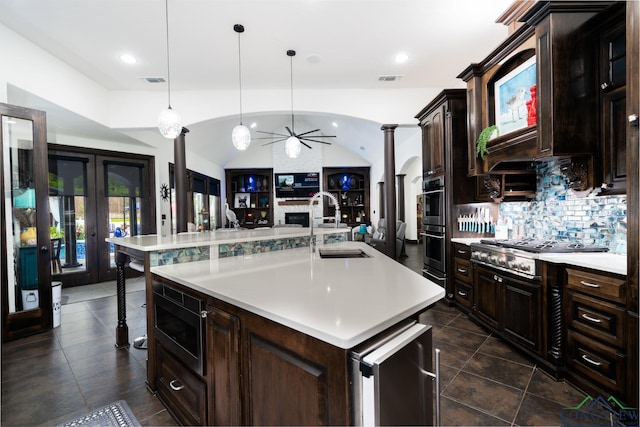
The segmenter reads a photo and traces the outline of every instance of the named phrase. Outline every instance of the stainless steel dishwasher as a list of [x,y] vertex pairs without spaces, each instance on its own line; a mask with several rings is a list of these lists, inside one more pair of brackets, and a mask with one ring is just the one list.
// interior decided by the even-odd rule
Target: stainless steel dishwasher
[[[432,365],[432,327],[413,321],[409,321],[364,343],[351,351],[350,360],[352,379],[351,383],[354,409],[353,425],[375,426],[386,425],[435,425],[439,425],[439,350],[435,349],[435,373],[431,373]],[[436,382],[434,399],[433,380]]]

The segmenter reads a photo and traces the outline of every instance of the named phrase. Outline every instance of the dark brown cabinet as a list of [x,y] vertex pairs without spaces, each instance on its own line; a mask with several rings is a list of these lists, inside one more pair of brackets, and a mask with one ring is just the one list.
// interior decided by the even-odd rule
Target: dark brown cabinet
[[445,134],[444,129],[446,120],[447,110],[446,106],[442,105],[426,115],[419,118],[422,129],[422,147],[423,173],[425,177],[431,177],[440,175],[445,172]]
[[597,99],[598,135],[601,142],[601,171],[602,179],[596,182],[601,188],[601,195],[625,194],[627,173],[626,166],[626,139],[628,123],[626,109],[626,49],[625,2],[614,5],[591,21],[587,23],[586,27],[592,29],[593,33],[590,38],[591,43],[598,48],[594,67],[596,76],[593,80],[594,91]]
[[526,280],[499,273],[481,266],[477,266],[475,272],[474,290],[475,302],[474,311],[477,318],[498,332],[507,340],[539,356],[545,357],[542,347],[543,335],[542,320],[544,316],[543,299],[543,283],[536,280]]
[[[335,195],[340,205],[340,211],[342,218],[341,222],[346,223],[351,227],[370,224],[370,190],[369,179],[370,167],[352,167],[350,168],[323,168],[323,188],[331,193]],[[335,207],[328,200],[324,205],[323,216],[328,217],[335,217]]]
[[454,299],[456,303],[463,311],[468,313],[472,309],[473,295],[473,266],[470,260],[470,256],[471,250],[469,246],[459,243],[454,243],[452,251],[454,258],[453,268],[454,268],[453,278],[454,284]]
[[[628,398],[625,381],[626,375],[627,344],[625,333],[625,326],[626,277],[576,268],[566,268],[565,305],[564,309],[567,326],[566,338],[567,342],[566,361],[569,377],[580,386],[591,393],[609,393],[624,401]],[[637,342],[628,344],[637,346]]]
[[[591,155],[596,151],[598,139],[586,117],[592,117],[594,99],[588,88],[592,76],[583,64],[589,64],[594,51],[593,47],[585,45],[585,29],[582,25],[608,5],[600,2],[536,2],[519,20],[526,23],[513,33],[481,62],[472,64],[458,76],[467,83],[467,98],[469,106],[468,134],[469,174],[480,175],[490,173],[499,163],[506,162],[531,160],[562,156]],[[535,57],[536,75],[535,97],[536,101],[535,123],[504,133],[489,141],[487,146],[489,153],[483,159],[476,155],[476,142],[482,130],[496,123],[496,83],[507,76],[532,57]]]
[[239,318],[209,305],[207,309],[206,337],[207,347],[207,369],[208,403],[208,425],[242,425],[242,413],[240,363],[240,322]]
[[[234,211],[239,222],[240,227],[252,228],[273,226],[273,169],[268,169],[228,169],[225,171],[226,179],[226,198],[229,208]],[[228,223],[226,227],[232,227]]]

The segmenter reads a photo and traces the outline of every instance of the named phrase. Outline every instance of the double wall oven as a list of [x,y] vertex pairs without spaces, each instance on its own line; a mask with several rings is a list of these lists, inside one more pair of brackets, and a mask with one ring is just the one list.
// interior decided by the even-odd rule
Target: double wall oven
[[445,288],[446,288],[446,245],[445,222],[445,187],[444,176],[423,179],[422,192],[423,205],[422,222],[423,255],[423,276]]

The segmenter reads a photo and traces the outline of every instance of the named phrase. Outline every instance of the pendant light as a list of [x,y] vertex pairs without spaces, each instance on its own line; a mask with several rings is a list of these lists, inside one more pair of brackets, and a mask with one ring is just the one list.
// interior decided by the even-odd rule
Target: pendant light
[[295,135],[293,105],[293,58],[296,54],[296,50],[287,50],[287,54],[290,58],[290,75],[291,97],[291,107],[292,129],[292,135],[286,139],[285,144],[285,151],[286,155],[290,158],[297,158],[301,151],[301,144],[299,139]]
[[170,69],[169,42],[169,33],[168,0],[165,1],[166,40],[167,62],[167,76],[168,98],[168,108],[161,111],[158,117],[158,127],[161,133],[165,138],[174,139],[182,132],[182,120],[180,114],[173,110],[171,106]]
[[241,67],[241,55],[240,36],[244,31],[244,26],[236,23],[233,28],[236,33],[238,33],[238,72],[239,78],[240,120],[240,124],[234,127],[232,134],[232,141],[235,148],[239,150],[246,150],[249,146],[251,142],[251,134],[249,128],[242,124],[242,90]]

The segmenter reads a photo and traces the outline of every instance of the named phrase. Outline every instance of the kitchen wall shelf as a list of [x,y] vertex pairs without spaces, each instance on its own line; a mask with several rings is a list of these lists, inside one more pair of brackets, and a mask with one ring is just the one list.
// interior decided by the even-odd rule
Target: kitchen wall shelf
[[273,226],[273,169],[229,169],[225,170],[226,180],[226,200],[230,209],[234,211],[241,227],[251,228],[260,227],[268,227]]
[[[342,217],[342,222],[347,224],[352,227],[357,225],[370,224],[370,199],[369,195],[370,189],[369,179],[370,167],[346,167],[344,168],[323,168],[323,189],[335,195],[340,204],[340,209]],[[335,215],[335,208],[330,201],[325,199],[323,212],[323,216],[327,217],[331,217]]]

